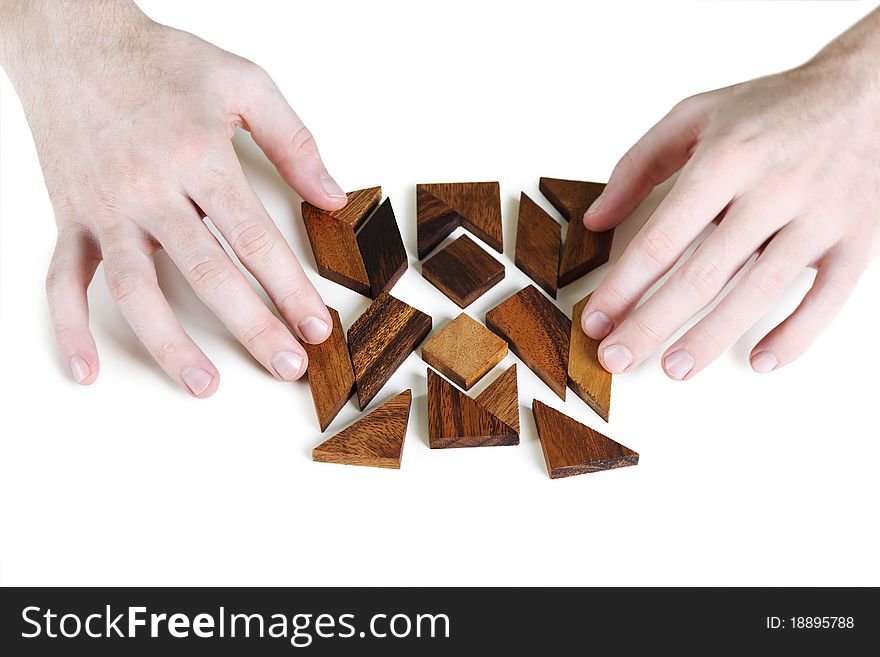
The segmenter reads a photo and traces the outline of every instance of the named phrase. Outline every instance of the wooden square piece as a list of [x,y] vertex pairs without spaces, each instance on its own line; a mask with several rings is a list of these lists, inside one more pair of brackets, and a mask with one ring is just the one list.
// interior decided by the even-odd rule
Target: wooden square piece
[[462,312],[458,317],[447,324],[422,347],[422,359],[461,388],[468,390],[507,355],[508,347],[505,341],[466,314]]
[[422,266],[422,275],[461,308],[466,307],[503,279],[505,274],[504,265],[497,260],[467,236],[463,235],[424,262]]

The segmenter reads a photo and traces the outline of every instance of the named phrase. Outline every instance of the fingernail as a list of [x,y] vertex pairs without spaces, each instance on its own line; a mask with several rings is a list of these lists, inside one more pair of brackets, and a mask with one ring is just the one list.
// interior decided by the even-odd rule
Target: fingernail
[[288,381],[296,379],[299,373],[303,363],[303,358],[299,355],[292,352],[283,351],[276,354],[272,359],[272,364],[279,376],[283,379]]
[[779,364],[778,360],[771,352],[761,352],[754,355],[750,360],[753,370],[759,373],[767,373],[773,371]]
[[607,347],[603,350],[603,360],[607,368],[613,373],[621,373],[633,363],[633,357],[631,351],[623,345],[619,344],[614,344]]
[[597,213],[600,209],[604,201],[605,197],[605,189],[594,201],[588,209],[585,214],[585,216],[590,215]]
[[331,330],[327,323],[316,317],[308,317],[297,325],[299,332],[306,341],[312,344],[317,344],[323,342],[329,335]]
[[91,371],[87,361],[79,355],[72,355],[69,361],[69,370],[72,377],[76,383],[80,383],[90,375]]
[[334,179],[329,174],[325,172],[320,177],[321,184],[326,193],[332,198],[347,198],[346,194]]
[[213,378],[209,373],[202,369],[197,367],[188,367],[182,371],[181,376],[184,382],[190,390],[195,396],[199,396],[211,385]]
[[588,314],[583,324],[584,332],[591,338],[600,340],[605,338],[611,331],[613,327],[612,323],[607,315],[600,311],[595,311]]
[[691,372],[695,365],[695,360],[687,351],[679,350],[668,355],[664,360],[663,365],[665,370],[670,377],[677,380],[682,380]]

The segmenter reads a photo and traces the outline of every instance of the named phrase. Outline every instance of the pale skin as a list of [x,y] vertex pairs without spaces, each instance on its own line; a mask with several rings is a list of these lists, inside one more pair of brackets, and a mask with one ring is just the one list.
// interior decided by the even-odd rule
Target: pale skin
[[[327,309],[246,179],[229,140],[237,127],[246,128],[291,187],[312,204],[331,211],[345,205],[345,195],[327,172],[313,138],[265,71],[192,35],[152,22],[129,0],[0,0],[0,61],[15,86],[32,128],[58,226],[58,241],[47,279],[47,292],[59,350],[72,378],[83,386],[95,382],[99,371],[98,353],[89,328],[87,289],[101,261],[110,292],[126,320],[165,372],[190,395],[203,399],[219,387],[219,371],[180,326],[157,283],[153,254],[164,248],[198,295],[261,364],[278,380],[293,381],[305,373],[308,359],[300,342],[322,342],[330,332]],[[585,331],[600,342],[599,359],[613,373],[629,372],[656,351],[696,313],[714,300],[732,277],[744,267],[743,276],[719,305],[663,353],[663,369],[674,379],[687,380],[709,365],[775,304],[789,283],[807,266],[818,270],[814,285],[795,312],[754,347],[749,362],[758,373],[778,369],[803,353],[844,304],[861,273],[877,255],[880,230],[880,159],[875,155],[880,131],[880,14],[874,12],[800,68],[683,100],[621,159],[603,195],[583,218],[589,228],[603,231],[624,221],[658,184],[679,172],[675,185],[592,295],[581,319]],[[202,221],[206,214],[267,293],[284,321],[279,320],[256,294]],[[667,273],[708,224],[719,225],[658,291],[640,305],[647,290]]]
[[[599,359],[613,373],[628,373],[654,353],[692,317],[716,299],[730,280],[742,269],[742,275],[718,305],[663,352],[662,367],[675,380],[689,380],[720,356],[777,303],[791,282],[808,266],[818,270],[814,283],[796,310],[752,348],[749,361],[755,372],[766,373],[787,365],[807,350],[843,306],[863,271],[877,255],[880,227],[880,10],[873,12],[800,68],[689,98],[678,104],[618,162],[604,193],[584,215],[587,228],[606,230],[626,219],[657,185],[679,172],[675,184],[591,296],[580,319],[586,334],[600,341]],[[649,289],[674,265],[712,221],[719,224],[667,281],[639,306]]]

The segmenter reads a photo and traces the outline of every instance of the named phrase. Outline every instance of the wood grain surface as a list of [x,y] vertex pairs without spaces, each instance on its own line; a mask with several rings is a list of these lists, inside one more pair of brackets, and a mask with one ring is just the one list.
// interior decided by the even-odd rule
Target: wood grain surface
[[570,350],[568,368],[568,386],[603,419],[608,422],[610,413],[612,374],[603,368],[598,359],[598,347],[601,341],[592,339],[584,333],[581,323],[581,315],[590,295],[586,297],[574,305],[572,312]]
[[422,276],[430,282],[461,308],[465,308],[502,280],[505,274],[504,265],[466,235],[462,235],[424,262],[422,266]]
[[481,393],[474,399],[477,403],[510,427],[518,434],[520,430],[518,390],[517,384],[516,365],[514,364],[498,377]]
[[422,357],[424,361],[463,389],[468,390],[507,355],[508,349],[507,343],[491,331],[465,313],[461,313],[458,317],[448,323],[422,347]]
[[363,411],[366,407],[411,352],[416,349],[431,329],[432,322],[431,317],[383,291],[351,326],[348,332],[348,342],[356,379],[359,405]]
[[600,183],[566,180],[542,177],[539,182],[539,189],[551,203],[570,223],[562,250],[558,275],[558,288],[563,287],[608,261],[613,239],[613,230],[598,232],[588,230],[583,223],[583,215],[595,199],[601,194],[606,185]]
[[357,235],[357,242],[370,285],[370,296],[375,299],[380,293],[390,291],[405,271],[408,263],[406,252],[395,215],[389,198],[386,198],[367,221],[363,223]]
[[351,226],[353,230],[357,230],[363,222],[377,206],[381,200],[382,190],[381,186],[377,186],[347,193],[347,202],[346,206],[339,210],[326,212],[326,214]]
[[560,256],[561,252],[561,225],[548,214],[529,197],[521,192],[515,248],[515,264],[554,299],[556,298]]
[[500,185],[496,182],[477,182],[475,183],[455,183],[421,184],[417,185],[417,238],[419,259],[423,259],[458,226],[462,225],[500,253],[503,253],[503,242],[500,197]]
[[514,445],[519,443],[518,433],[511,427],[429,368],[428,373],[428,397],[429,444],[431,448],[446,448]]
[[539,437],[550,477],[554,479],[638,464],[639,454],[626,447],[535,399],[532,408]]
[[555,305],[534,286],[529,285],[486,313],[486,326],[503,338],[518,357],[561,398],[565,399],[568,368],[571,322]]
[[355,376],[348,348],[338,312],[334,309],[328,307],[333,323],[331,335],[321,344],[302,343],[308,355],[308,365],[307,374],[321,432],[325,430],[355,391]]
[[313,461],[342,464],[399,469],[409,416],[412,396],[411,390],[406,390],[390,400],[331,438],[313,449]]

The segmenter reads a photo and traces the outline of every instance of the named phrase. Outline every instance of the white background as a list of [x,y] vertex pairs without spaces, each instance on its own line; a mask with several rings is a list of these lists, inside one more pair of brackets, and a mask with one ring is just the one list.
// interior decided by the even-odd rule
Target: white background
[[[614,383],[612,422],[606,426],[570,391],[564,404],[522,364],[518,366],[523,430],[519,447],[430,451],[426,442],[425,364],[413,354],[375,400],[380,402],[411,386],[414,400],[401,471],[314,464],[309,451],[321,441],[307,383],[279,384],[247,357],[160,256],[160,276],[183,323],[222,371],[221,389],[208,401],[191,400],[166,379],[112,307],[100,272],[91,291],[92,325],[101,355],[101,377],[90,389],[73,385],[57,358],[43,294],[44,274],[54,241],[52,214],[25,117],[8,81],[1,75],[0,313],[0,578],[3,584],[280,585],[381,584],[675,584],[880,585],[878,516],[877,325],[880,267],[869,270],[844,313],[807,356],[775,374],[759,377],[746,364],[750,347],[794,307],[813,277],[806,271],[783,303],[711,368],[684,385],[667,379],[655,358]],[[500,180],[504,199],[506,279],[467,310],[476,318],[529,281],[512,264],[517,198],[522,189],[549,208],[536,190],[539,175],[604,180],[623,151],[681,97],[799,64],[873,6],[861,3],[418,3],[324,2],[143,2],[148,14],[263,64],[317,136],[330,170],[347,190],[381,184],[396,210],[412,265],[393,293],[433,316],[435,330],[460,311],[421,277],[415,258],[415,182]],[[638,467],[554,481],[547,476],[530,409],[534,396],[607,433],[642,454]],[[316,275],[299,214],[299,201],[247,139],[236,139],[250,178],[329,304],[339,308],[346,328],[367,306],[368,300]],[[566,312],[604,276],[607,266],[563,290],[559,303]],[[614,258],[644,219],[649,206],[617,232]],[[332,425],[325,438],[359,416],[352,400]],[[516,360],[511,354],[473,393]]]

